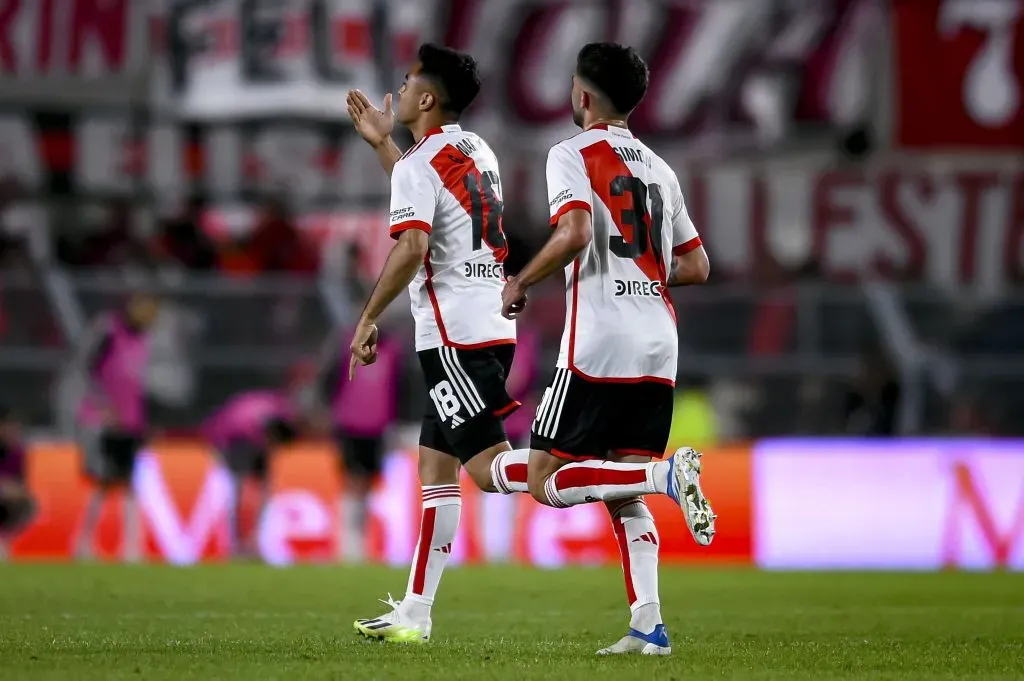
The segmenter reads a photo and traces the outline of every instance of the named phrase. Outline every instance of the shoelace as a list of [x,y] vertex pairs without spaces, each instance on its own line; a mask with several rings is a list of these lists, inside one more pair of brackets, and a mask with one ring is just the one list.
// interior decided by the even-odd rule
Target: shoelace
[[381,599],[377,599],[382,603],[389,606],[394,610],[398,610],[401,602],[399,601],[395,601],[390,593],[388,593],[387,600]]

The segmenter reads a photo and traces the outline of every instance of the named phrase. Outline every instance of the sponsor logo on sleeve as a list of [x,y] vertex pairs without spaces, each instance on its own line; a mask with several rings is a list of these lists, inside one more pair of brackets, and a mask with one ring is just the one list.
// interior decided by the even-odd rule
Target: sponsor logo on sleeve
[[412,206],[408,207],[400,208],[390,211],[390,222],[393,224],[401,222],[413,218],[415,214],[415,209]]
[[550,206],[553,207],[559,204],[563,203],[567,201],[573,197],[573,192],[569,189],[565,189],[558,193],[550,202]]

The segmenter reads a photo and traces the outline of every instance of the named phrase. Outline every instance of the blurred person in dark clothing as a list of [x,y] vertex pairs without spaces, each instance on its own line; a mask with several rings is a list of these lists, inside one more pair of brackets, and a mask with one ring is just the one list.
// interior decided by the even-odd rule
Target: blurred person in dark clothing
[[27,269],[31,266],[32,260],[27,234],[23,230],[19,230],[14,227],[10,212],[13,208],[13,204],[20,194],[20,189],[17,184],[11,181],[0,181],[0,267],[4,270],[22,270]]
[[315,250],[296,226],[283,199],[273,195],[265,203],[252,234],[245,247],[258,270],[264,272],[286,272],[298,274],[311,274],[316,271],[318,264]]
[[343,489],[338,502],[339,527],[338,548],[340,558],[347,562],[358,563],[365,559],[367,530],[369,517],[369,497],[373,481],[380,475],[386,450],[386,437],[397,418],[402,367],[402,347],[397,338],[390,330],[379,331],[375,370],[349,374],[348,367],[353,330],[335,331],[326,339],[320,352],[313,382],[310,386],[314,393],[310,408],[322,414],[316,419],[331,430],[340,467],[345,472]]
[[11,540],[35,517],[36,504],[26,483],[25,472],[26,457],[20,422],[10,410],[0,406],[0,561],[6,558]]
[[892,436],[896,434],[898,409],[901,396],[901,388],[899,380],[891,364],[881,351],[875,351],[862,360],[860,372],[847,391],[845,402],[845,429],[848,434],[871,436]]
[[368,288],[362,274],[363,249],[354,239],[347,247],[345,253],[345,262],[342,270],[344,274],[344,284],[347,297],[354,305],[360,304],[369,293]]
[[202,231],[199,222],[201,216],[202,204],[198,201],[192,200],[175,216],[164,223],[157,241],[157,248],[161,253],[189,269],[196,270],[211,270],[217,266],[217,251],[211,239]]
[[135,234],[131,202],[120,200],[98,207],[89,205],[77,206],[72,214],[66,217],[70,222],[56,234],[54,250],[58,261],[71,267],[113,267],[149,263],[149,251]]

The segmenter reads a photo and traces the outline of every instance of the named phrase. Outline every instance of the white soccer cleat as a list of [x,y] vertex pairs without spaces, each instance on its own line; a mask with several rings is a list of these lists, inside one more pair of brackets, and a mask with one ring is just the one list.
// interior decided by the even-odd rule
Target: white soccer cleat
[[387,600],[380,601],[392,607],[392,611],[377,618],[356,620],[353,627],[357,633],[365,637],[393,643],[426,643],[430,636],[431,622],[429,617],[425,623],[413,622],[401,614],[400,603],[393,600],[389,593]]
[[689,447],[683,447],[676,450],[670,459],[670,467],[667,493],[680,507],[684,514],[689,529],[695,541],[702,546],[710,545],[715,534],[715,524],[716,516],[701,489],[699,479],[702,467],[701,460],[701,453]]
[[650,634],[644,634],[631,628],[628,634],[611,646],[597,651],[597,655],[639,654],[644,655],[671,655],[671,646],[664,624],[658,624]]

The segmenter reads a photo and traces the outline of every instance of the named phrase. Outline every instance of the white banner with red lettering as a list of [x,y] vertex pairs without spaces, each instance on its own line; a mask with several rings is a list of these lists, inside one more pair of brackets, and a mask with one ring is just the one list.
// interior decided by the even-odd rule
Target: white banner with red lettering
[[347,122],[345,98],[349,88],[360,88],[376,99],[380,89],[370,21],[373,0],[206,0],[202,2],[164,2],[164,8],[153,15],[157,57],[153,80],[154,101],[159,109],[194,121],[276,116],[298,116]]

